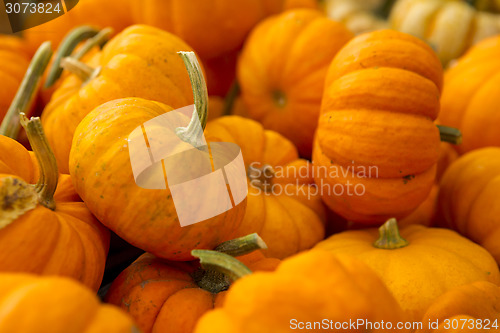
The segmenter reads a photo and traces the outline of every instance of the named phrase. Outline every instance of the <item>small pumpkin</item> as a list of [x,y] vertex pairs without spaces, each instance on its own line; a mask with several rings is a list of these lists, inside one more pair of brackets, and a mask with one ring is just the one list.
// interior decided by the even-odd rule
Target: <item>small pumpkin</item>
[[309,9],[296,9],[269,18],[260,23],[252,32],[246,42],[238,61],[237,76],[241,91],[241,96],[251,118],[260,122],[268,129],[278,132],[293,142],[302,157],[311,157],[313,137],[320,111],[322,92],[329,64],[343,45],[354,35],[341,24],[327,18],[318,11]]
[[80,284],[70,279],[61,277],[40,277],[28,274],[0,273],[0,311],[2,315],[0,319],[0,332],[11,332],[36,333],[43,331],[49,331],[53,333],[96,333],[100,332],[117,333],[140,333],[131,318],[118,308],[107,304],[101,304],[95,294]]
[[476,150],[463,155],[448,168],[441,181],[438,199],[438,209],[441,225],[451,228],[481,245],[491,253],[498,263],[500,262],[500,147],[489,147]]
[[[0,135],[0,272],[21,272],[37,274],[67,276],[79,281],[96,291],[100,284],[103,276],[106,257],[109,245],[109,232],[95,219],[75,192],[69,175],[58,175],[53,155],[44,137],[38,117],[26,123],[28,136],[39,163],[39,168],[33,157],[23,146],[8,137]],[[30,185],[38,181],[36,186]]]
[[347,254],[355,256],[370,266],[384,282],[405,311],[415,321],[420,320],[425,312],[434,300],[447,291],[459,286],[477,281],[488,281],[500,286],[500,273],[497,265],[493,258],[485,249],[452,231],[447,229],[429,228],[419,225],[411,225],[399,230],[395,219],[390,219],[379,229],[374,228],[363,230],[347,231],[332,236],[326,240],[317,244],[314,249],[326,250],[334,254],[343,255]]
[[322,190],[323,200],[332,210],[350,221],[370,225],[380,224],[392,216],[400,218],[408,215],[420,205],[428,195],[434,182],[439,154],[440,132],[433,122],[439,111],[439,97],[442,84],[442,69],[438,58],[428,45],[415,37],[393,30],[381,30],[360,35],[346,44],[331,63],[326,80],[318,126],[315,139],[312,161],[318,171],[314,174],[316,183]]
[[373,0],[369,1],[363,0],[358,1],[348,0],[324,0],[324,6],[325,12],[327,16],[336,21],[343,23],[350,30],[356,34],[359,34],[376,30],[388,28],[388,23],[381,17],[375,16],[374,11],[384,6],[387,1],[385,0]]
[[114,38],[86,64],[77,62],[73,59],[66,63],[67,68],[78,72],[88,79],[83,81],[75,75],[69,76],[56,91],[42,114],[42,121],[48,135],[49,142],[53,148],[61,172],[69,173],[68,162],[71,145],[76,128],[82,119],[96,107],[104,103],[115,99],[129,97],[139,97],[166,103],[174,108],[178,108],[193,103],[189,78],[179,57],[176,52],[181,51],[191,51],[190,47],[179,38],[171,34],[152,27],[135,25],[128,28]]
[[[323,327],[333,332],[342,330],[335,324],[364,319],[365,324],[359,325],[355,331],[370,331],[365,322],[390,322],[395,328],[398,321],[404,322],[406,319],[400,307],[383,283],[367,265],[354,258],[346,256],[336,256],[325,251],[316,250],[304,252],[283,261],[274,272],[257,272],[243,276],[235,281],[227,293],[223,306],[208,312],[201,318],[196,327],[195,333],[258,333],[275,333],[288,332],[292,329],[305,329],[313,332],[314,322],[324,323],[329,326],[314,327],[316,331]],[[382,332],[383,328],[372,330]],[[400,332],[409,332],[403,328]]]
[[[500,287],[490,282],[484,281],[478,281],[452,289],[435,300],[425,313],[422,320],[422,329],[417,330],[417,333],[446,332],[484,332],[485,328],[489,332],[496,333],[500,332],[498,328],[500,315]],[[430,327],[429,323],[438,323],[437,327]]]
[[225,116],[208,123],[205,133],[207,140],[214,141],[232,142],[237,144],[241,149],[245,163],[248,181],[247,209],[243,220],[233,237],[238,237],[257,232],[269,247],[265,252],[268,256],[282,259],[293,254],[310,248],[324,237],[325,227],[325,211],[321,198],[312,178],[313,170],[311,163],[303,159],[299,159],[297,150],[291,142],[276,132],[266,129],[258,122],[237,116]]
[[[147,253],[140,257],[120,274],[112,284],[106,296],[106,302],[119,306],[134,318],[142,332],[146,333],[155,332],[178,332],[187,333],[192,332],[199,318],[206,312],[216,307],[220,307],[227,292],[228,285],[223,275],[215,270],[203,270],[197,262],[170,262],[157,258]],[[233,240],[225,243],[232,242],[238,250],[238,258],[252,270],[265,271],[273,271],[279,263],[279,259],[267,258],[259,251],[244,254],[245,240]],[[251,249],[252,251],[258,245],[254,239]],[[247,240],[247,247],[251,240]]]
[[442,109],[438,120],[444,125],[451,126],[461,129],[464,143],[456,148],[462,154],[475,149],[491,146],[500,146],[500,136],[496,125],[500,121],[500,117],[497,107],[500,100],[500,93],[499,88],[500,76],[498,72],[500,65],[498,58],[500,54],[500,37],[494,36],[479,43],[473,47],[451,68],[445,74],[445,84],[441,100]]

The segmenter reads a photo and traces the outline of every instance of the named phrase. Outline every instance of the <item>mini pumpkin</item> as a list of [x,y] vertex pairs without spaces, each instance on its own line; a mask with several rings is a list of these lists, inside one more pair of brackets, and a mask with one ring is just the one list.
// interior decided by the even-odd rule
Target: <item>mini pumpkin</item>
[[483,246],[492,254],[498,263],[500,263],[500,147],[488,147],[469,152],[458,159],[447,169],[441,181],[438,199],[438,209],[441,225],[451,228]]
[[439,97],[442,84],[442,69],[438,58],[428,45],[415,37],[393,30],[381,30],[358,36],[346,44],[331,63],[325,85],[319,121],[315,139],[312,161],[318,171],[314,174],[316,183],[321,189],[323,200],[333,211],[353,222],[373,225],[382,223],[393,215],[400,218],[408,215],[422,203],[428,195],[434,182],[439,154],[440,132],[433,122],[439,111]]
[[370,266],[384,282],[405,311],[413,320],[419,321],[434,300],[447,291],[459,286],[477,281],[487,281],[500,285],[500,273],[497,265],[493,258],[485,249],[454,232],[448,229],[428,228],[421,225],[411,225],[401,229],[399,234],[396,219],[391,219],[378,229],[374,228],[364,230],[348,231],[337,234],[317,244],[314,249],[326,250],[334,254],[355,256]]
[[0,332],[11,332],[36,333],[43,331],[49,331],[53,333],[96,333],[100,332],[117,333],[140,333],[131,318],[115,306],[100,303],[94,293],[80,284],[70,279],[61,277],[40,277],[28,274],[0,273],[0,311],[2,315],[0,319]]
[[241,96],[251,118],[260,122],[268,129],[278,132],[293,142],[302,157],[311,157],[313,137],[319,114],[324,83],[329,65],[336,54],[354,35],[342,25],[327,18],[318,11],[309,9],[295,9],[264,20],[253,30],[245,44],[238,62],[237,75],[241,90]]

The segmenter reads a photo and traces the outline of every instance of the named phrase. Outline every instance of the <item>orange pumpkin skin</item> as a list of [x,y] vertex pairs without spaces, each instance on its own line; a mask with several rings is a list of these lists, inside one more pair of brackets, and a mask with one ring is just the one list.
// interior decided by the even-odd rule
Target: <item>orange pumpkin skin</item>
[[[292,325],[291,319],[295,319],[299,322],[308,322],[321,321],[326,318],[334,323],[362,319],[373,322],[391,321],[395,327],[397,321],[405,321],[405,317],[394,298],[375,274],[363,263],[351,257],[333,255],[324,251],[308,251],[286,259],[280,264],[275,272],[257,272],[236,281],[228,291],[222,307],[206,313],[200,320],[195,329],[195,333],[213,333],[217,332],[252,333],[257,332],[272,333],[290,332]],[[368,332],[361,327],[351,332]],[[372,330],[372,332],[381,332],[385,330]],[[404,328],[401,332],[407,332]]]
[[311,156],[313,137],[320,109],[323,87],[328,67],[333,58],[343,45],[354,36],[341,24],[328,19],[318,11],[307,9],[296,9],[264,20],[253,30],[246,42],[238,62],[237,76],[241,89],[241,95],[251,118],[260,122],[267,128],[282,134],[295,144],[301,156],[308,158]]
[[490,147],[480,149],[467,153],[454,162],[446,171],[441,181],[438,199],[438,209],[441,225],[455,230],[486,248],[500,264],[500,160],[500,147]]
[[[105,262],[109,245],[109,232],[92,215],[76,193],[68,175],[61,175],[54,198],[56,202],[56,209],[53,211],[39,204],[35,208],[24,213],[5,227],[0,229],[0,267],[2,272],[21,272],[37,274],[66,276],[78,280],[95,291],[99,288],[104,272]],[[0,136],[0,188],[10,178],[21,179],[28,183],[36,183],[38,176],[38,166],[33,161],[34,156],[18,143],[8,137]]]
[[[196,262],[181,263],[164,261],[147,253],[140,257],[130,266],[121,273],[113,283],[106,296],[106,302],[119,306],[131,315],[135,320],[143,333],[160,332],[172,332],[187,333],[192,332],[199,318],[206,312],[216,307],[220,307],[227,290],[215,294],[201,288],[197,284],[192,275],[196,272],[199,266]],[[279,260],[272,258],[266,258],[258,251],[238,258],[253,271],[257,270],[264,271],[272,271],[278,266]]]
[[20,38],[4,35],[0,35],[0,80],[2,83],[2,87],[0,90],[0,122],[4,117],[19,87],[29,65],[30,59],[24,43]]
[[163,258],[171,260],[189,260],[193,258],[189,253],[196,248],[212,248],[228,239],[241,223],[246,205],[246,199],[229,211],[202,222],[182,227],[179,222],[170,190],[154,190],[144,189],[136,185],[131,166],[127,137],[136,128],[145,122],[174,109],[161,103],[137,98],[126,98],[106,103],[96,108],[85,117],[76,130],[70,157],[70,171],[76,190],[94,215],[105,225],[130,244]]
[[[488,332],[496,333],[500,332],[499,328],[494,328],[495,320],[497,326],[500,315],[500,287],[492,283],[484,281],[478,281],[473,283],[452,289],[438,298],[429,308],[426,312],[422,320],[423,328],[418,330],[417,333],[460,332],[472,332],[477,333],[485,331],[487,321],[489,321],[488,328]],[[437,321],[440,323],[438,329],[432,329],[428,327],[427,323]],[[456,329],[445,329],[452,326],[459,327]],[[482,322],[481,326],[478,321]]]
[[103,28],[109,27],[113,28],[115,33],[118,33],[133,23],[130,8],[130,6],[127,1],[117,0],[99,1],[101,0],[79,0],[78,4],[72,9],[65,14],[53,20],[26,30],[24,31],[23,36],[32,55],[40,45],[46,41],[51,41],[53,49],[56,49],[59,44],[67,33],[74,28],[83,25],[88,25]]
[[499,87],[500,81],[498,57],[500,53],[500,37],[496,36],[485,40],[470,49],[463,57],[459,59],[456,65],[448,70],[445,75],[445,84],[441,100],[442,107],[439,118],[440,122],[444,125],[455,127],[461,130],[464,142],[456,148],[461,154],[476,149],[491,146],[500,146],[500,136],[496,126],[500,121],[500,116],[497,109],[500,94]]
[[485,249],[448,229],[428,228],[421,225],[411,225],[400,229],[400,234],[409,244],[404,247],[393,249],[376,248],[373,243],[379,238],[379,231],[375,228],[343,232],[332,236],[324,241],[317,244],[314,249],[326,250],[334,254],[343,255],[349,254],[358,258],[371,267],[384,282],[405,311],[410,316],[411,320],[419,321],[432,302],[438,297],[447,291],[459,286],[477,281],[487,281],[500,285],[500,273],[497,265],[492,257]]
[[115,99],[129,97],[138,97],[163,102],[175,108],[182,107],[193,103],[190,81],[181,58],[177,55],[177,51],[191,51],[190,47],[177,37],[168,33],[155,28],[144,26],[133,26],[128,28],[107,43],[103,50],[89,61],[92,66],[102,65],[102,70],[99,75],[82,86],[78,78],[71,76],[67,78],[56,92],[42,115],[42,121],[52,148],[56,157],[60,171],[68,174],[68,162],[72,139],[76,128],[81,120],[94,108],[104,103]]
[[264,129],[262,125],[255,121],[237,116],[227,116],[208,122],[205,133],[208,141],[234,142],[240,146],[248,175],[250,167],[260,168],[269,164],[276,172],[272,182],[273,189],[269,192],[252,184],[252,180],[248,178],[249,186],[247,200],[247,209],[242,223],[232,238],[243,236],[255,232],[261,236],[268,246],[268,250],[264,251],[268,256],[282,259],[293,254],[311,247],[324,238],[325,226],[325,210],[312,178],[312,166],[307,160],[299,159],[297,151],[291,142],[276,132]]
[[[139,333],[131,318],[118,308],[107,304],[101,304],[95,294],[80,284],[67,278],[57,277],[41,277],[25,274],[0,273],[0,282],[2,286],[0,293],[0,311],[3,315],[0,320],[0,332],[13,332],[34,333],[41,332],[62,333],[72,332],[77,333],[98,333],[102,332],[117,333]],[[41,311],[32,311],[37,308]]]
[[440,143],[439,131],[433,122],[439,111],[439,94],[442,84],[442,69],[438,58],[428,45],[414,37],[395,31],[381,30],[358,36],[347,44],[337,55],[331,64],[326,81],[319,121],[314,144],[313,163],[321,172],[314,173],[316,182],[322,188],[323,200],[335,212],[353,222],[376,225],[391,217],[403,217],[408,215],[422,203],[428,195],[434,182]]

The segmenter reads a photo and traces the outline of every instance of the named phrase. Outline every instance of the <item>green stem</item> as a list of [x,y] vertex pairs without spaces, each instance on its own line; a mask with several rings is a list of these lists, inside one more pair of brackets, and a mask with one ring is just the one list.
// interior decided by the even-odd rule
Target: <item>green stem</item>
[[260,236],[256,233],[245,236],[224,242],[217,246],[214,250],[218,252],[224,253],[230,255],[234,257],[244,255],[252,252],[259,249],[267,249],[267,246]]
[[462,135],[460,130],[455,128],[441,125],[436,125],[438,128],[440,133],[440,137],[441,141],[447,142],[456,145],[458,145],[462,143]]
[[400,235],[396,218],[391,218],[379,228],[379,238],[375,241],[373,245],[377,248],[382,249],[396,249],[404,247],[410,244]]
[[15,139],[17,138],[20,129],[19,122],[19,116],[20,112],[28,112],[32,105],[42,76],[49,62],[52,55],[51,42],[44,42],[38,49],[32,60],[17,92],[0,126],[0,134]]
[[222,115],[229,115],[231,114],[234,107],[234,104],[236,99],[240,93],[240,87],[237,81],[235,80],[231,86],[229,91],[224,100],[224,106]]
[[99,46],[100,49],[102,49],[104,45],[108,42],[113,32],[113,28],[106,28],[101,30],[98,34],[91,38],[86,41],[79,50],[76,51],[74,55],[72,55],[73,58],[79,60],[89,52],[96,46]]
[[251,274],[252,272],[249,268],[239,261],[233,257],[227,254],[209,250],[192,250],[191,255],[200,259],[201,266],[207,270],[213,270],[221,273],[225,275],[231,281],[235,281],[243,276]]
[[60,65],[63,69],[67,70],[73,74],[77,75],[82,81],[84,83],[96,77],[100,74],[101,68],[102,67],[94,68],[72,57],[66,57],[61,60]]
[[39,196],[39,203],[47,208],[54,210],[55,208],[54,194],[56,190],[59,176],[55,157],[46,137],[39,117],[32,117],[29,121],[24,114],[21,114],[21,124],[24,128],[27,134],[31,146],[36,156],[38,162],[40,173],[40,177],[35,187],[36,190]]
[[[188,72],[191,83],[193,93],[195,109],[196,112],[194,112],[190,122],[187,127],[180,127],[176,129],[177,136],[184,141],[187,142],[196,147],[203,146],[203,131],[206,125],[208,116],[208,95],[207,88],[204,76],[196,56],[194,52],[184,52],[178,52],[184,63]],[[198,122],[202,127],[198,126]]]
[[80,26],[70,31],[64,38],[59,47],[57,52],[53,63],[49,71],[44,87],[49,88],[56,82],[61,75],[63,70],[60,65],[62,59],[71,55],[74,50],[80,42],[86,39],[94,37],[99,33],[99,30],[93,27],[89,26]]

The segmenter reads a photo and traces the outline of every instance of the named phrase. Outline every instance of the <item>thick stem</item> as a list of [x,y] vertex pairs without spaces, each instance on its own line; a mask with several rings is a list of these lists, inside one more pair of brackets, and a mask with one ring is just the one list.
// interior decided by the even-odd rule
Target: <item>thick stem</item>
[[204,76],[196,56],[194,52],[181,52],[178,53],[184,62],[190,78],[193,93],[195,109],[196,112],[194,112],[190,122],[187,127],[180,127],[176,129],[177,136],[182,140],[189,143],[195,147],[203,146],[203,131],[206,125],[208,116],[208,95],[207,88]]
[[231,87],[224,100],[224,106],[222,115],[229,115],[231,114],[234,107],[234,104],[236,99],[240,93],[240,87],[237,81],[235,80],[231,86]]
[[251,274],[252,272],[249,268],[239,261],[233,257],[227,254],[209,250],[192,250],[191,255],[200,259],[201,266],[207,270],[211,270],[219,272],[225,275],[229,280],[233,282],[242,277]]
[[380,237],[375,241],[373,245],[377,248],[382,249],[396,249],[404,247],[410,244],[400,235],[396,218],[391,218],[379,228],[379,233]]
[[101,30],[98,34],[91,38],[86,41],[79,50],[76,51],[72,58],[79,60],[89,52],[97,45],[101,50],[108,41],[113,33],[113,28],[106,28]]
[[82,81],[84,83],[96,77],[100,74],[101,68],[102,67],[94,68],[72,57],[66,57],[61,60],[60,64],[63,69],[67,70],[73,74],[77,75]]
[[436,125],[438,128],[440,133],[440,137],[441,141],[450,143],[456,145],[458,145],[462,143],[462,134],[460,130],[455,128],[441,125]]
[[42,76],[49,62],[52,55],[51,42],[44,42],[39,48],[35,54],[16,94],[0,126],[0,134],[11,138],[16,139],[20,130],[19,117],[20,112],[28,112],[32,105]]
[[55,208],[54,194],[56,190],[59,176],[55,157],[44,133],[40,118],[36,117],[32,117],[29,121],[24,114],[21,114],[21,123],[27,134],[29,141],[38,161],[40,172],[40,177],[35,188],[39,196],[39,203],[47,208],[54,210]]
[[267,245],[257,233],[253,233],[245,236],[224,242],[217,246],[214,250],[223,253],[230,255],[234,257],[244,255],[252,252],[259,249],[267,249]]
[[81,41],[94,37],[99,34],[99,30],[90,26],[81,26],[72,30],[65,36],[58,49],[44,85],[45,88],[49,88],[58,80],[62,73],[63,69],[60,65],[62,59],[71,55],[74,50]]

